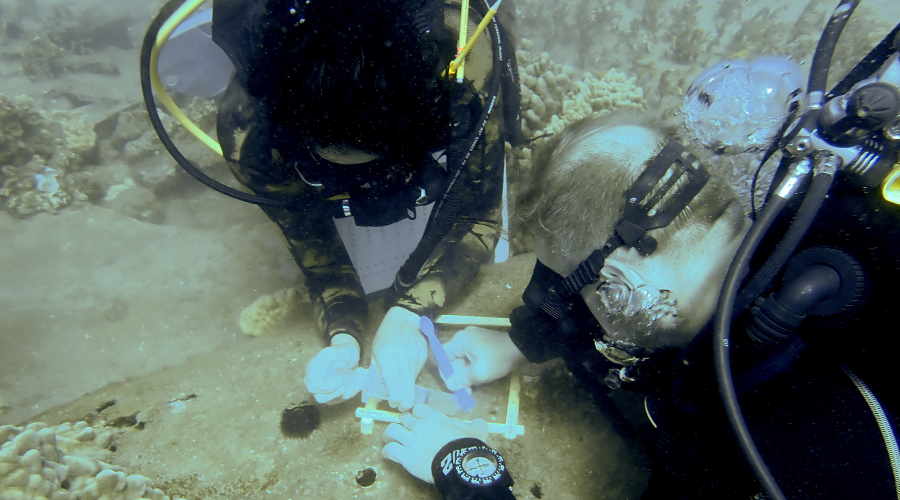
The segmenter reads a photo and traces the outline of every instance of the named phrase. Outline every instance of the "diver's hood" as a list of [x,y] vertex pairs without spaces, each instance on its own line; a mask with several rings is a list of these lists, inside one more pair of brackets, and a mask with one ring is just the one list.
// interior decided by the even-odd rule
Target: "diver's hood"
[[[307,24],[306,11],[309,0],[213,0],[212,40],[223,50],[236,68],[235,76],[244,88],[254,96],[260,88],[254,89],[253,84],[267,86],[267,81],[281,70],[278,65],[269,63],[274,54],[283,51],[281,38],[285,35],[303,37],[298,27]],[[444,29],[442,2],[423,0],[395,0],[399,10],[410,15],[409,19],[419,31],[421,40],[450,38],[450,33]],[[419,50],[434,50],[425,44]],[[440,67],[444,67],[449,61],[442,61]],[[271,33],[276,33],[278,39],[273,39]]]

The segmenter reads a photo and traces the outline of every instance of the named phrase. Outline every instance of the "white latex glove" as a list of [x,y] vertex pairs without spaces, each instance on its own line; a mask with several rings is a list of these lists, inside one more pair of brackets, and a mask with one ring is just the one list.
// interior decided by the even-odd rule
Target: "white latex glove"
[[431,471],[431,465],[436,455],[443,446],[456,439],[471,437],[486,441],[488,433],[487,423],[482,419],[477,419],[469,423],[447,416],[424,404],[414,406],[411,414],[407,412],[400,417],[400,424],[394,423],[389,425],[385,431],[383,437],[386,444],[382,451],[384,457],[400,464],[410,473],[416,477],[429,483],[434,483]]
[[373,359],[372,366],[380,371],[389,393],[389,405],[405,412],[413,406],[415,381],[425,362],[428,350],[427,342],[419,327],[419,315],[400,307],[392,307],[386,314],[377,330],[373,343]]
[[510,339],[508,333],[496,331],[478,327],[468,327],[458,332],[449,342],[444,344],[444,348],[451,362],[454,374],[445,381],[448,389],[453,391],[492,381],[510,374],[517,364],[525,360],[524,356]]
[[314,395],[316,401],[320,403],[337,403],[353,397],[360,388],[344,385],[346,375],[357,368],[359,362],[360,350],[357,340],[349,334],[336,334],[331,341],[331,346],[322,350],[308,363],[304,382],[308,391]]

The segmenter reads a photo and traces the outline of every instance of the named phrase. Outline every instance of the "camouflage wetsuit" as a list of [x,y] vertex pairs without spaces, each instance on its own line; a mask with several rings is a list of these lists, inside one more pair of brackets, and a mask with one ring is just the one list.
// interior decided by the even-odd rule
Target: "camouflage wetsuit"
[[[420,314],[436,314],[452,297],[457,296],[479,270],[480,266],[490,260],[500,236],[500,207],[502,184],[505,133],[503,108],[499,93],[482,136],[463,167],[463,188],[457,216],[449,231],[436,247],[413,285],[386,306],[398,305]],[[263,208],[264,212],[281,228],[293,256],[303,273],[319,326],[328,340],[337,333],[348,333],[355,336],[364,329],[368,316],[367,305],[359,277],[339,236],[328,210]],[[291,200],[317,200],[327,196],[301,179],[293,153],[281,147],[292,134],[291,130],[268,119],[264,105],[249,95],[234,78],[227,89],[219,112],[218,133],[225,157],[236,178],[256,194]],[[465,76],[480,109],[489,104],[494,55],[491,38],[485,32],[467,58]],[[459,4],[448,3],[444,14],[445,26],[456,35],[459,24]],[[450,158],[462,156],[469,146],[464,139],[444,146]],[[480,16],[473,8],[469,16],[469,34],[473,33]],[[518,105],[518,80],[503,78],[501,86],[515,85],[514,94]],[[513,54],[513,47],[503,37],[504,49]],[[471,127],[480,127],[481,123],[472,120]],[[518,123],[513,123],[510,129],[518,129]]]

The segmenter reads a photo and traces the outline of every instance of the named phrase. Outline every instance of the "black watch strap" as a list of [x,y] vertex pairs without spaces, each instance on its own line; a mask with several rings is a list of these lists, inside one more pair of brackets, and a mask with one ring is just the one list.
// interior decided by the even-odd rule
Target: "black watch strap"
[[437,489],[445,500],[502,500],[515,498],[511,491],[513,481],[500,454],[476,438],[462,438],[449,443],[440,450],[432,462],[432,473]]

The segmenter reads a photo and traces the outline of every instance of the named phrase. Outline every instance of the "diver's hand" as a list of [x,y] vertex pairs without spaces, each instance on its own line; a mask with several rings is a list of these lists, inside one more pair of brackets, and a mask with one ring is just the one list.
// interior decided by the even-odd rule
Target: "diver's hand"
[[443,344],[453,367],[453,375],[445,380],[448,389],[453,391],[492,381],[503,377],[510,373],[517,364],[525,360],[524,356],[510,339],[508,333],[496,331],[478,327],[468,327],[458,332],[449,342]]
[[434,484],[431,468],[434,458],[443,446],[457,439],[473,437],[486,442],[488,433],[487,423],[480,418],[469,423],[447,416],[424,404],[414,406],[411,414],[407,412],[400,417],[400,424],[394,423],[389,425],[385,431],[383,437],[386,444],[382,451],[384,457],[400,464],[411,474],[424,481]]
[[373,366],[379,370],[388,389],[390,405],[404,412],[414,405],[414,387],[416,378],[423,367],[427,356],[427,343],[419,328],[419,316],[404,308],[395,306],[389,309],[377,330],[373,343]]
[[357,368],[359,362],[360,350],[357,340],[349,334],[336,334],[331,341],[331,346],[322,350],[308,363],[304,382],[308,391],[314,395],[316,401],[320,403],[339,402],[351,398],[359,391],[359,387],[353,387],[345,383],[348,374]]

